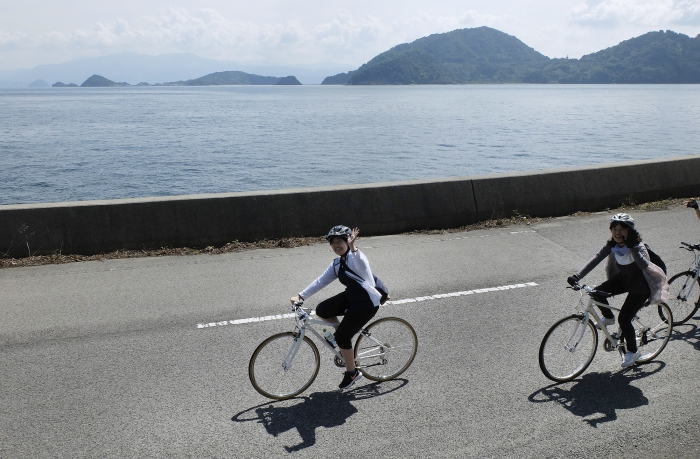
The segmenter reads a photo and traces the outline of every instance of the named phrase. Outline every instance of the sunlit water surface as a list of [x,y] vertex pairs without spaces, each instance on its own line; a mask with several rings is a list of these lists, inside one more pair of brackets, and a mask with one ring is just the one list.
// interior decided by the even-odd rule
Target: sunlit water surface
[[700,85],[458,85],[454,86],[247,86],[201,87],[67,88],[0,90],[0,204],[30,203],[265,190],[436,178],[547,169],[700,153]]

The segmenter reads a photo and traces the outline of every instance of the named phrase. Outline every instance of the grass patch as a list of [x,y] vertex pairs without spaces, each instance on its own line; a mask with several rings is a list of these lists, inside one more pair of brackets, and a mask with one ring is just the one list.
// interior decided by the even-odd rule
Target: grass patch
[[53,264],[62,264],[89,261],[102,261],[116,259],[173,256],[182,256],[204,254],[217,254],[241,252],[249,250],[272,248],[289,248],[326,242],[325,237],[296,237],[252,242],[243,242],[235,241],[220,247],[209,246],[201,249],[184,247],[180,248],[170,248],[166,247],[152,250],[121,250],[93,255],[66,255],[60,254],[38,255],[22,258],[0,258],[0,268],[37,266]]
[[632,210],[655,211],[669,210],[672,207],[681,205],[683,201],[689,200],[687,199],[667,199],[645,203],[640,204],[632,203],[627,203],[615,210]]

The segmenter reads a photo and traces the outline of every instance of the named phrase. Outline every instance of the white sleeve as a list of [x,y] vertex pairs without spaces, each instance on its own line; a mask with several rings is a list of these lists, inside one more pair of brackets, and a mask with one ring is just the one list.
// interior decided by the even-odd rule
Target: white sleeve
[[349,252],[347,256],[347,266],[351,269],[366,281],[371,287],[375,287],[374,277],[369,264],[369,261],[362,251],[358,249],[356,252]]
[[337,275],[334,268],[335,261],[330,264],[330,265],[323,274],[305,288],[300,294],[304,300],[310,297],[328,285],[337,278]]
[[355,253],[349,252],[347,256],[347,263],[349,268],[362,278],[361,285],[368,293],[372,302],[375,306],[379,306],[382,295],[376,290],[376,286],[372,272],[367,257],[358,249]]

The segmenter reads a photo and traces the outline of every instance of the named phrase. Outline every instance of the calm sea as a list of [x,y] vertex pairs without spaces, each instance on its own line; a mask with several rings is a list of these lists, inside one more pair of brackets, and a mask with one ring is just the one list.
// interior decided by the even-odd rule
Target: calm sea
[[78,88],[0,90],[0,204],[30,203],[246,191],[422,179],[546,169],[700,153],[700,85],[465,85],[461,86],[293,86]]

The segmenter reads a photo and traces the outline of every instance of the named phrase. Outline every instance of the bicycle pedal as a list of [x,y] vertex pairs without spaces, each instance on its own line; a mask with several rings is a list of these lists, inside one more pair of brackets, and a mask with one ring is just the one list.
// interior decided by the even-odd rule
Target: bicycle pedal
[[612,345],[608,339],[605,339],[603,346],[603,347],[606,352],[610,352],[614,350],[616,350],[616,348],[613,344]]
[[345,368],[345,361],[337,356],[335,356],[334,359],[334,363],[337,367],[344,368]]

